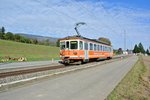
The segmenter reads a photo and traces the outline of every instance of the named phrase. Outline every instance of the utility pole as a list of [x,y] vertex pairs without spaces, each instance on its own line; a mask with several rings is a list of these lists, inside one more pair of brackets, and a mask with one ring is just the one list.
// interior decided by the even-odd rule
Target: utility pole
[[124,51],[126,51],[126,31],[124,29]]

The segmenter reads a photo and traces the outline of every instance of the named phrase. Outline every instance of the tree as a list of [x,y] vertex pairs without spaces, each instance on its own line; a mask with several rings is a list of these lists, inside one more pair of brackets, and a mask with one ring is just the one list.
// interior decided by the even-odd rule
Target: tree
[[148,49],[146,51],[147,56],[148,55],[150,55],[150,53]]
[[26,43],[25,37],[21,36],[20,41],[20,42],[25,43]]
[[13,33],[9,32],[7,32],[4,36],[5,39],[8,40],[14,40],[14,37]]
[[34,44],[38,44],[38,40],[36,39],[32,39],[32,43]]
[[5,28],[3,27],[1,28],[0,29],[0,39],[4,39],[5,32]]
[[47,39],[44,41],[44,45],[50,45],[49,39]]
[[24,38],[26,37],[21,36],[20,42],[25,43],[32,43],[30,39],[28,38]]
[[123,54],[123,52],[122,48],[119,48],[116,53],[119,54]]
[[30,39],[29,38],[25,38],[25,40],[26,42],[24,43],[32,43]]
[[3,34],[4,32],[5,34],[5,28],[3,26],[1,30]]
[[21,40],[21,36],[17,34],[14,35],[14,39],[17,43],[18,42]]
[[58,48],[60,45],[60,40],[57,40],[56,45]]
[[139,53],[140,51],[138,46],[137,45],[137,44],[134,46],[133,53]]
[[143,43],[139,43],[138,48],[139,46],[139,51],[144,54],[145,52],[144,48],[142,44]]
[[4,39],[4,37],[5,33],[0,32],[0,39]]
[[109,45],[111,45],[111,42],[108,38],[100,37],[98,40],[101,42],[105,43]]

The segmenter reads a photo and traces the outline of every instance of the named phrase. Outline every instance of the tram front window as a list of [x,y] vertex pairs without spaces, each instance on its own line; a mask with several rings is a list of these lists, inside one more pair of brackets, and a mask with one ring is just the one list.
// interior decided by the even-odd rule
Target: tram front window
[[70,44],[71,49],[78,49],[78,42],[76,41],[71,41]]
[[63,50],[65,49],[65,42],[60,42],[60,49]]

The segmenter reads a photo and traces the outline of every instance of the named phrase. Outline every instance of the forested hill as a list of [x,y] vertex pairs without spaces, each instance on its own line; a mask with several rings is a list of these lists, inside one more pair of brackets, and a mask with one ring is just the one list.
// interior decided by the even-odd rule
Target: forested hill
[[21,36],[23,36],[27,38],[33,39],[37,39],[39,41],[45,41],[46,40],[50,42],[55,43],[57,42],[58,38],[51,37],[43,36],[35,35],[29,34],[19,33],[15,33],[18,34]]

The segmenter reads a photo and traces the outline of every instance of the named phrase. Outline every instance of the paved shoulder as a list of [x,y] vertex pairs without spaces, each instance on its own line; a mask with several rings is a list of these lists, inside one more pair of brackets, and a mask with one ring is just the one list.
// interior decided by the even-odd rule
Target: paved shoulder
[[1,100],[104,100],[107,96],[115,87],[127,73],[132,67],[134,65],[138,58],[135,56],[129,58],[119,61],[118,61],[111,63],[84,70],[74,72],[59,76],[59,77],[49,79],[49,80],[33,85],[21,88],[6,92],[2,93],[0,93],[0,96]]
[[55,63],[56,64],[59,62],[57,61],[34,61],[32,62],[22,62],[8,63],[0,63],[0,70],[3,69],[17,68],[27,67],[38,66],[44,65],[53,64]]

